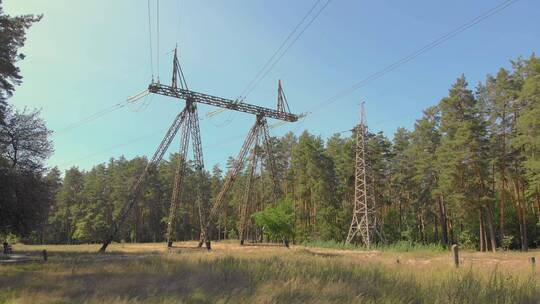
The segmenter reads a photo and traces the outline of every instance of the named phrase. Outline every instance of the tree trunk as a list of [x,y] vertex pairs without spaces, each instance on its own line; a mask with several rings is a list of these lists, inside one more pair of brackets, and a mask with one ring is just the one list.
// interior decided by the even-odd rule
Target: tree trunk
[[442,242],[444,245],[448,245],[447,221],[445,209],[443,200],[443,196],[442,195],[438,197],[439,213],[439,219],[441,227],[441,236]]
[[493,221],[492,212],[491,207],[490,209],[489,207],[485,209],[486,213],[486,217],[487,221],[488,229],[490,237],[491,245],[491,250],[492,252],[496,252],[497,245]]
[[402,207],[401,196],[398,200],[399,219],[398,222],[398,231],[401,236],[402,228]]
[[228,217],[228,204],[224,204],[224,239],[228,239],[228,229],[227,225]]
[[450,214],[447,219],[448,225],[450,236],[450,241],[453,245],[455,243],[454,230],[453,222],[452,219],[451,214]]
[[222,230],[221,232],[222,227],[221,222],[218,226],[218,241],[220,241],[222,236]]
[[481,253],[486,251],[485,245],[486,247],[485,236],[483,220],[483,214],[481,210],[479,210],[479,245]]
[[540,196],[537,196],[536,198],[537,212],[538,221],[540,224]]
[[501,236],[505,236],[504,222],[505,224],[504,214],[506,195],[506,178],[503,171],[501,185],[500,212],[500,232]]
[[523,207],[521,201],[520,189],[519,182],[518,180],[514,180],[515,203],[517,212],[520,232],[520,238],[521,246],[523,251],[527,251],[528,249],[528,244],[527,237],[525,220],[524,216]]
[[437,220],[434,220],[434,243],[438,243],[439,242],[438,235],[438,225]]
[[421,211],[419,218],[420,216],[420,221],[421,227],[420,225],[421,231],[420,229],[421,235],[421,239],[423,244],[427,243],[426,242],[425,233],[425,224],[423,214]]
[[522,250],[524,251],[528,251],[528,240],[527,221],[526,214],[525,212],[526,208],[524,200],[525,196],[524,190],[524,186],[520,183],[519,182],[521,191],[520,202],[520,211],[522,215],[523,229],[523,237],[524,241],[522,245]]
[[502,121],[503,128],[502,139],[502,157],[501,180],[502,187],[501,191],[500,206],[500,231],[501,239],[505,234],[504,224],[505,222],[504,217],[504,213],[506,201],[506,191],[507,187],[506,174],[506,162],[505,164],[506,156],[506,124],[507,116],[506,109],[507,105],[506,102],[503,106]]

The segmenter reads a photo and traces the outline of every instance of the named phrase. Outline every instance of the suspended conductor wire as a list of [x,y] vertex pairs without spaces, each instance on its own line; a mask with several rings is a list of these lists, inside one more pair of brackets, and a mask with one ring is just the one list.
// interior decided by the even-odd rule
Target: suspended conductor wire
[[149,97],[150,94],[148,94],[143,97],[142,96],[142,101],[137,108],[130,110],[133,112],[144,112],[149,106],[153,99],[155,95],[153,94]]
[[148,10],[148,17],[149,37],[149,43],[150,57],[150,61],[151,71],[152,83],[154,80],[154,74],[153,59],[152,40],[152,32],[151,21],[151,17],[150,0],[147,0]]
[[[328,5],[331,0],[328,0],[293,40],[287,47],[287,44],[293,37],[317,7],[322,0],[317,0],[310,9],[303,17],[300,21],[289,34],[279,47],[265,63],[252,80],[248,84],[236,100],[241,103],[247,98],[247,97],[268,74],[287,52],[296,42]],[[219,109],[206,114],[207,118],[210,118],[227,110],[224,109]],[[284,51],[280,54],[283,49]]]
[[177,33],[176,37],[177,41],[180,40],[181,21],[181,5],[180,0],[178,0],[177,3],[178,18],[177,29]]
[[212,116],[206,116],[207,120],[215,127],[222,127],[230,125],[234,119],[235,116],[237,112],[233,111],[232,113],[231,111],[227,119],[220,123],[214,123],[212,120]]
[[[158,54],[159,54],[160,36],[160,25],[159,6],[159,0],[156,0],[156,19],[157,27],[156,25],[157,31],[156,35],[157,35],[156,49]],[[160,68],[159,55],[157,58],[157,80],[159,84],[160,70]]]
[[[511,1],[506,1],[496,6],[461,26],[405,57],[399,60],[377,72],[369,76],[347,89],[342,91],[331,98],[323,102],[316,105],[311,112],[306,112],[303,117],[299,119],[299,124],[291,131],[294,135],[305,123],[306,117],[310,116],[315,111],[326,105],[334,102],[350,94],[359,88],[380,77],[396,69],[400,66],[413,60],[422,54],[438,46],[477,24],[491,16],[499,12],[518,1],[519,0],[509,0]],[[89,116],[80,121],[67,126],[67,127],[54,133],[57,133],[69,130],[76,127],[81,124],[98,118],[119,108],[126,106],[126,100]],[[128,144],[126,143],[115,146],[114,148]],[[223,142],[224,143],[230,142],[230,139]]]
[[311,25],[328,5],[331,1],[332,0],[327,0],[326,2],[317,12],[310,20],[307,24],[295,38],[285,49],[281,54],[268,68],[265,73],[261,76],[256,84],[249,89],[242,99],[245,99],[258,85],[270,72],[273,68],[283,57],[288,51]]
[[323,107],[333,103],[342,98],[349,95],[360,88],[363,87],[372,81],[378,79],[405,64],[413,60],[423,54],[436,47],[453,38],[459,34],[476,25],[486,19],[492,16],[520,0],[508,0],[510,1],[505,1],[463,24],[433,41],[425,45],[419,49],[361,80],[350,87],[342,91],[328,99],[316,105],[312,111],[312,112],[318,110]]
[[[58,164],[58,166],[63,166],[75,164],[79,163],[82,161],[90,159],[99,155],[104,154],[119,148],[131,145],[135,143],[158,134],[164,133],[168,129],[160,129],[142,136],[137,137],[123,143],[117,144],[91,153],[77,159],[76,159]],[[212,144],[203,146],[203,149],[207,149],[222,146],[237,141],[245,137],[245,135],[237,135]]]
[[322,0],[317,0],[314,4],[301,20],[294,28],[289,34],[279,47],[265,63],[252,80],[248,84],[246,88],[244,89],[240,95],[240,98],[242,98],[250,88],[264,72],[268,66],[269,66],[279,53],[286,45],[300,27],[311,14],[321,1]]
[[132,139],[126,142],[119,144],[111,146],[102,150],[97,151],[89,154],[80,158],[59,164],[59,166],[63,166],[73,164],[79,163],[81,161],[89,159],[94,157],[111,151],[121,147],[124,147],[137,142],[154,135],[158,133],[162,133],[166,130],[157,130],[157,131],[138,137]]
[[73,129],[77,128],[86,123],[90,122],[107,114],[117,110],[126,106],[127,105],[127,101],[123,101],[116,104],[110,107],[103,109],[84,118],[78,121],[72,123],[63,128],[58,130],[54,132],[55,135],[67,132]]
[[137,94],[113,105],[109,107],[105,108],[82,119],[78,121],[72,123],[63,128],[58,130],[53,133],[55,135],[64,133],[70,131],[83,125],[87,123],[95,120],[99,118],[117,110],[125,107],[129,104],[131,104],[149,95],[148,89]]
[[[366,77],[358,82],[327,99],[317,104],[301,119],[298,120],[303,122],[315,112],[351,94],[355,91],[365,86],[371,82],[395,70],[405,64],[415,59],[425,53],[451,39],[501,11],[520,0],[509,0],[501,3],[461,25],[431,42],[425,45],[419,49],[376,72]],[[298,126],[293,132],[294,133],[298,130]]]
[[[54,135],[64,133],[71,130],[79,127],[84,124],[95,120],[106,115],[124,107],[129,103],[135,102],[146,95],[150,94],[147,89],[143,91],[111,106],[103,109],[84,118],[78,121],[72,123],[66,126],[65,127],[54,132]],[[160,57],[170,54],[172,52],[167,52],[160,55]],[[145,69],[142,65],[140,70]],[[152,98],[155,96],[153,94]]]

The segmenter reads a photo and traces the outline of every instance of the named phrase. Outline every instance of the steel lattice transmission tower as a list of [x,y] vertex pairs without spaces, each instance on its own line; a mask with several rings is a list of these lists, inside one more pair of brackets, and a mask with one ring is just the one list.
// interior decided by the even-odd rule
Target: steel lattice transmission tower
[[[206,247],[210,250],[210,236],[209,229],[213,220],[224,200],[224,196],[231,187],[238,174],[242,169],[250,150],[253,151],[250,161],[250,168],[254,168],[260,159],[258,151],[262,145],[267,158],[266,165],[269,169],[273,181],[274,199],[279,196],[279,188],[269,138],[267,118],[275,119],[286,122],[294,122],[298,120],[298,115],[291,114],[280,81],[278,85],[278,101],[277,110],[246,103],[242,101],[228,99],[189,90],[188,86],[179,62],[176,48],[174,49],[173,68],[171,86],[152,81],[147,91],[140,93],[136,97],[151,93],[186,100],[182,111],[177,115],[159,146],[139,177],[130,189],[129,197],[122,207],[119,214],[114,220],[105,236],[100,252],[104,252],[119,232],[121,227],[136,204],[144,189],[145,183],[149,175],[156,169],[177,133],[181,130],[180,135],[179,163],[176,170],[167,226],[167,243],[170,248],[175,238],[174,234],[177,214],[180,207],[182,194],[185,187],[184,182],[186,173],[188,148],[191,138],[195,169],[199,182],[195,189],[197,195],[196,199],[198,210],[200,229],[200,238],[199,247],[206,242]],[[236,160],[232,171],[228,176],[216,201],[211,206],[207,185],[202,184],[204,172],[203,156],[197,107],[198,103],[214,106],[224,109],[247,113],[256,116],[256,121],[249,133]],[[253,178],[254,170],[251,170],[243,208],[243,219],[240,229],[245,233],[252,198]]]
[[368,155],[366,139],[367,135],[367,128],[365,111],[363,102],[360,107],[360,122],[356,130],[356,147],[355,170],[354,207],[352,219],[346,242],[348,245],[359,232],[362,242],[368,249],[372,243],[374,234],[378,234],[377,228],[376,204],[373,186],[373,176]]

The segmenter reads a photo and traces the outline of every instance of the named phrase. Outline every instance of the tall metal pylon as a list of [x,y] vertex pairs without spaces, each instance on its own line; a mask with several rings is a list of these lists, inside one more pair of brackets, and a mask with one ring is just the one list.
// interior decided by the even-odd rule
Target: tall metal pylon
[[373,174],[371,169],[366,140],[367,134],[367,129],[366,116],[363,101],[360,106],[360,122],[357,127],[356,132],[356,147],[355,170],[354,207],[352,219],[346,242],[347,244],[351,243],[355,236],[359,233],[363,244],[369,249],[373,241],[374,234],[378,234],[377,229],[376,203],[373,186]]
[[[240,170],[246,157],[254,141],[255,134],[263,141],[267,155],[271,155],[268,130],[267,117],[287,122],[294,122],[298,120],[298,116],[290,112],[280,84],[278,86],[278,106],[277,110],[246,103],[189,90],[175,48],[173,62],[173,71],[171,85],[166,85],[152,81],[146,92],[185,100],[185,107],[176,117],[156,151],[135,183],[131,188],[128,200],[124,203],[118,217],[114,219],[105,236],[99,252],[105,252],[108,245],[112,242],[119,232],[121,227],[136,204],[144,189],[144,185],[150,173],[156,169],[177,133],[181,128],[179,163],[176,171],[167,227],[167,245],[171,247],[174,240],[174,228],[180,202],[186,169],[187,153],[190,135],[192,141],[195,167],[199,180],[197,190],[197,203],[200,227],[200,237],[199,248],[206,240],[206,247],[210,250],[210,241],[208,231],[211,221],[216,213],[215,202],[209,213],[209,194],[204,184],[203,186],[204,167],[198,116],[197,111],[197,103],[204,104],[230,110],[256,115],[257,119],[246,140],[237,160],[229,181],[220,194],[217,205],[220,206],[224,196]],[[269,159],[267,163],[270,169],[274,183],[275,199],[279,190],[276,179],[274,159]]]

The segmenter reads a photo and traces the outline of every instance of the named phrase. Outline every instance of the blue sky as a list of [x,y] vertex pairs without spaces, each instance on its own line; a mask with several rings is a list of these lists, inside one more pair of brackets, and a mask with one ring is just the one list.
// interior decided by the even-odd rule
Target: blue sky
[[[4,9],[8,14],[43,13],[45,18],[30,30],[23,52],[28,56],[20,65],[24,81],[10,101],[18,108],[40,108],[49,129],[60,130],[96,112],[109,107],[146,88],[151,79],[147,0],[105,0],[83,1],[61,0],[3,0]],[[316,105],[504,1],[413,1],[381,0],[377,1],[333,0],[311,26],[251,94],[246,102],[272,108],[276,106],[277,81],[281,78],[292,111],[298,113],[310,110]],[[540,49],[540,1],[520,0],[498,13],[410,62],[312,114],[305,121],[272,129],[272,135],[281,135],[293,129],[298,135],[305,129],[325,138],[337,132],[349,129],[358,122],[358,103],[366,100],[369,129],[391,135],[398,126],[411,128],[423,109],[438,102],[458,76],[464,73],[473,87],[488,74],[496,73],[499,67],[510,67],[509,60],[521,55],[528,56]],[[172,55],[167,53],[178,43],[181,63],[190,89],[229,98],[236,98],[312,5],[315,1],[191,0],[160,0],[159,68],[161,82],[170,80]],[[182,101],[156,95],[67,131],[54,133],[55,153],[47,163],[63,170],[73,166],[87,169],[112,157],[152,154],[175,115],[184,106]],[[255,118],[246,113],[226,113],[200,121],[206,167],[210,168],[236,154]],[[200,117],[213,109],[200,105]],[[155,0],[152,0],[152,20],[155,24]],[[178,139],[168,151],[177,151]],[[152,52],[158,52],[155,40]],[[154,74],[158,71],[154,59]]]

